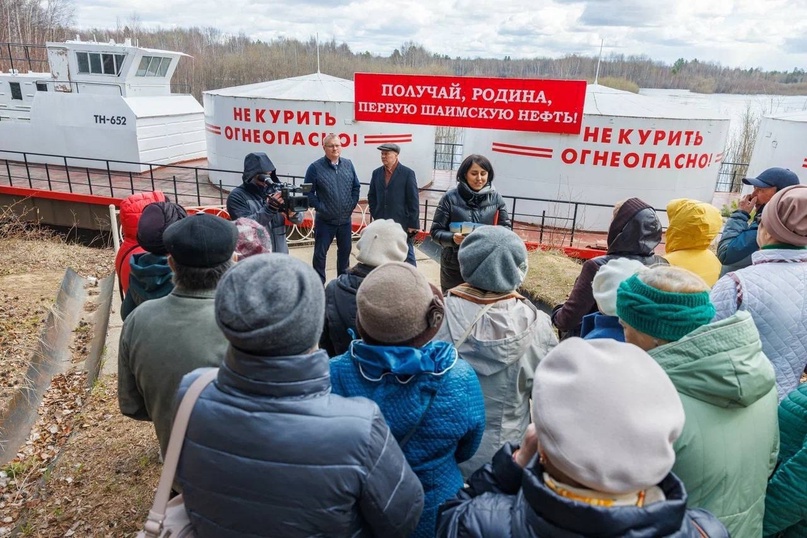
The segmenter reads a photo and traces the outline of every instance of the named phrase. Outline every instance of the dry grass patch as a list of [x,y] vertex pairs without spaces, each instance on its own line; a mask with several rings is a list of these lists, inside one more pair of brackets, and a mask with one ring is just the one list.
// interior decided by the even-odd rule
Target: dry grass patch
[[549,306],[558,305],[566,300],[581,269],[580,263],[558,251],[531,251],[528,256],[529,269],[528,274],[522,286],[522,290],[535,300],[539,300]]

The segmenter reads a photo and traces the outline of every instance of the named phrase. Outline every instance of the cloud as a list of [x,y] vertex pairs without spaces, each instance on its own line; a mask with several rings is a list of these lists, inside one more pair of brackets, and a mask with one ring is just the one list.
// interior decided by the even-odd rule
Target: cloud
[[212,26],[229,35],[245,34],[265,40],[282,37],[306,40],[318,33],[320,39],[347,43],[355,51],[386,55],[410,40],[434,53],[456,57],[528,58],[541,56],[558,57],[574,53],[596,56],[601,39],[605,39],[605,54],[646,55],[669,64],[679,57],[718,61],[726,65],[775,69],[803,65],[807,30],[799,21],[807,20],[806,0],[708,0],[668,0],[663,5],[645,0],[553,0],[538,2],[531,0],[398,0],[394,3],[378,0],[229,0],[223,3],[218,0],[139,0],[135,3],[124,0],[84,0],[76,3],[76,22],[80,28],[114,28],[118,18],[123,25],[136,12],[143,27]]

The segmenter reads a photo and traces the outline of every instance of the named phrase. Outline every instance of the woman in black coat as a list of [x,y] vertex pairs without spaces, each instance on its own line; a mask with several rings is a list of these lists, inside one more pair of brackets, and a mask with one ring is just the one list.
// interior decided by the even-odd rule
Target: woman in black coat
[[492,165],[486,157],[474,153],[464,160],[457,173],[457,186],[447,191],[440,201],[434,215],[430,232],[432,239],[443,247],[441,258],[440,285],[443,293],[463,282],[458,261],[458,249],[466,234],[460,227],[461,222],[512,227],[503,197],[493,186],[494,173]]

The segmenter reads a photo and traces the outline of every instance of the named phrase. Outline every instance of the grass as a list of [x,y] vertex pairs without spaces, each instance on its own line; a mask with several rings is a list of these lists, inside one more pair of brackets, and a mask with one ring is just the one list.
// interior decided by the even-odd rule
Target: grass
[[534,251],[529,253],[528,258],[529,270],[526,278],[522,285],[522,290],[531,297],[551,306],[565,302],[581,269],[581,264],[558,251]]

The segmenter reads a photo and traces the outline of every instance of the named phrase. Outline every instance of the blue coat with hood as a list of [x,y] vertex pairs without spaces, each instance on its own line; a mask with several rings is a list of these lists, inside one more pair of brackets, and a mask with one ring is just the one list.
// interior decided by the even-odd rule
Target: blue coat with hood
[[140,254],[135,254],[130,259],[129,286],[121,307],[121,317],[124,321],[136,307],[148,300],[164,297],[171,293],[174,287],[172,278],[173,274],[167,260],[167,256],[147,252]]
[[[243,177],[243,184],[232,190],[227,198],[226,207],[231,220],[235,220],[242,217],[254,220],[265,227],[269,231],[272,242],[272,252],[279,253],[288,253],[288,249],[286,237],[286,219],[285,214],[267,206],[265,193],[263,188],[250,182],[257,175],[271,171],[271,181],[277,181],[274,165],[265,153],[250,153],[245,157]],[[301,224],[304,214],[298,213],[288,219],[295,224]]]
[[683,483],[671,472],[658,486],[667,499],[643,506],[601,507],[562,497],[545,485],[543,476],[544,470],[536,458],[523,470],[513,459],[513,446],[509,443],[500,449],[491,462],[471,476],[465,489],[459,491],[456,497],[441,506],[438,534],[440,538],[579,538],[595,536],[601,538],[647,537],[694,538],[728,538],[729,534],[717,519],[706,511],[698,509],[688,510],[686,504],[687,498]]
[[434,537],[438,506],[450,498],[464,485],[458,464],[471,458],[482,440],[485,422],[484,400],[478,378],[469,364],[458,358],[454,345],[444,342],[430,342],[421,348],[372,345],[356,340],[346,354],[331,360],[331,376],[334,393],[346,396],[364,396],[378,404],[395,438],[400,444],[412,432],[402,449],[407,460],[423,486],[425,496],[423,514],[413,537]]

